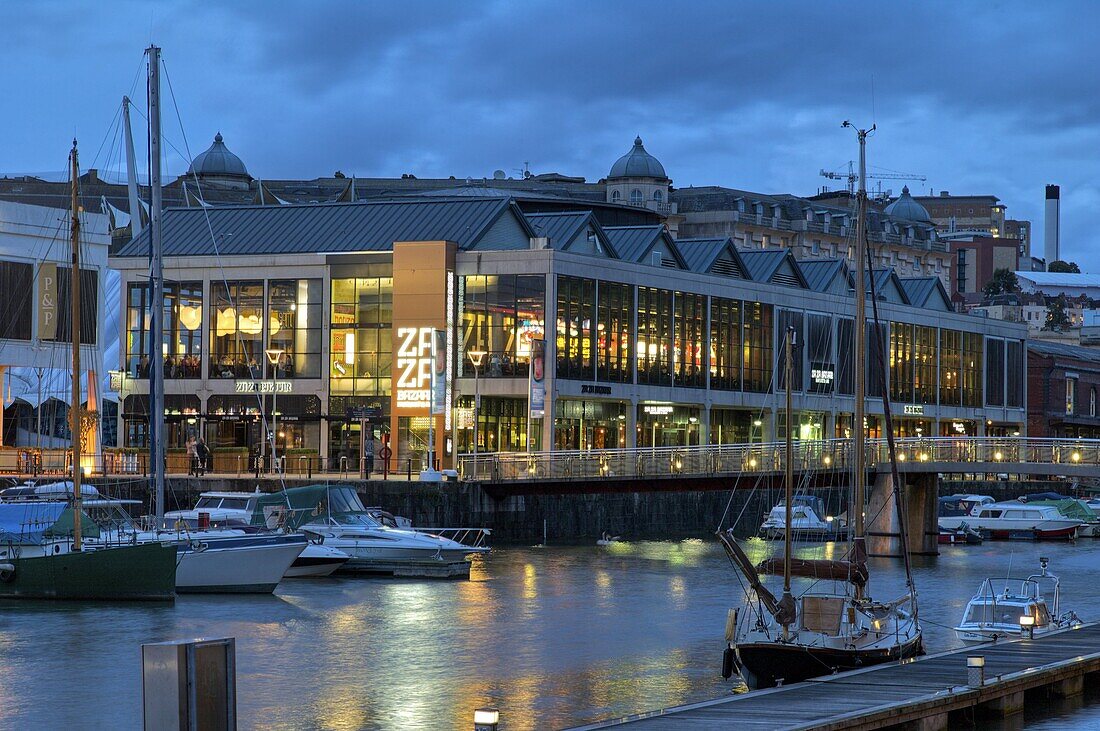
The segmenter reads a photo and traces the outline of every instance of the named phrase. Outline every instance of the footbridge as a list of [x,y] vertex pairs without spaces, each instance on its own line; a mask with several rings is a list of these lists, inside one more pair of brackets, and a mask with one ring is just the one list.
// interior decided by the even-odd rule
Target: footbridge
[[[477,483],[493,496],[532,494],[752,489],[781,485],[785,469],[785,443],[766,443],[602,450],[494,453],[459,457],[460,479]],[[1081,480],[1100,477],[1100,440],[1011,437],[945,437],[895,439],[898,472],[903,484],[911,550],[915,553],[936,554],[939,474],[992,475],[1021,475]],[[864,442],[868,489],[867,514],[876,516],[868,530],[869,550],[880,555],[899,555],[901,548],[887,440],[873,439]],[[850,439],[796,441],[793,446],[793,470],[800,489],[850,485],[854,459],[853,445]]]

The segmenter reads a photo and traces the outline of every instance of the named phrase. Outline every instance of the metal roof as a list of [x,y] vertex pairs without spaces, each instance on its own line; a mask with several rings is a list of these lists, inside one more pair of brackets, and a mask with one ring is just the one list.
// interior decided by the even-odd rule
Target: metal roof
[[245,177],[249,175],[242,160],[225,146],[220,132],[215,135],[214,141],[210,147],[196,156],[188,170],[188,174],[211,175],[228,175]]
[[589,221],[591,217],[591,213],[587,211],[577,212],[543,213],[526,214],[526,217],[538,237],[549,237],[552,248],[561,250],[574,239],[579,232]]
[[724,251],[728,251],[742,272],[748,272],[737,249],[729,237],[724,238],[706,238],[676,239],[676,244],[689,270],[699,273],[708,273],[717,259]]
[[[444,240],[456,242],[461,249],[472,248],[505,211],[511,211],[526,231],[531,229],[519,210],[509,198],[476,199],[468,198],[428,199],[373,201],[354,203],[213,207],[198,209],[179,208],[165,210],[163,220],[164,256],[197,256],[306,253],[330,253],[391,250],[394,241],[417,241]],[[138,238],[123,245],[115,255],[119,257],[147,257],[149,250],[149,231],[147,227]]]
[[1028,339],[1026,344],[1029,351],[1045,355],[1068,357],[1100,364],[1100,349],[1087,347],[1076,346],[1041,340]]
[[629,152],[618,159],[611,168],[607,178],[636,177],[647,177],[661,179],[667,178],[663,165],[654,157],[645,150],[640,135],[635,140],[632,148]]
[[900,280],[905,294],[911,304],[918,307],[926,307],[929,301],[934,295],[938,295],[948,310],[953,309],[950,298],[938,277],[930,276],[926,277],[903,278]]
[[845,262],[840,259],[806,259],[797,262],[807,282],[808,288],[816,292],[826,292],[837,277],[844,278],[846,288],[848,284],[847,269]]
[[809,288],[798,262],[794,258],[789,249],[752,250],[740,249],[739,253],[752,280],[769,283],[785,261],[789,261],[791,267],[801,286]]
[[666,244],[680,267],[688,268],[674,241],[668,233],[663,224],[641,226],[605,227],[603,230],[620,259],[631,262],[641,263],[648,252],[652,250],[658,239],[664,237]]
[[1082,273],[1039,272],[1034,271],[1016,271],[1017,278],[1028,280],[1040,286],[1083,287],[1100,287],[1100,274]]

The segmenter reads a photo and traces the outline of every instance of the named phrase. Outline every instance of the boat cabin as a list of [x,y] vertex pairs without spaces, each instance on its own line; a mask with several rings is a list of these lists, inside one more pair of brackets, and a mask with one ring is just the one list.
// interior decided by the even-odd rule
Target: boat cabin
[[959,517],[971,515],[973,509],[977,506],[992,505],[995,501],[991,496],[970,494],[956,494],[939,498],[939,517]]

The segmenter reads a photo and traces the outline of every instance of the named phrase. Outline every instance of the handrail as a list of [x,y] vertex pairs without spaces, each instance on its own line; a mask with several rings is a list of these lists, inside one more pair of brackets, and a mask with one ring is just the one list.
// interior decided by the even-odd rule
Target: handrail
[[[540,452],[502,452],[477,454],[476,472],[472,455],[458,455],[460,474],[467,480],[496,482],[553,478],[574,480],[594,478],[679,476],[778,472],[783,469],[783,442],[764,443]],[[987,466],[996,465],[996,472],[1011,472],[1013,464],[1080,466],[1100,466],[1100,439],[1005,437],[911,437],[896,440],[898,461],[904,463],[927,463],[929,469],[938,464],[970,463],[987,465],[982,471],[993,471]],[[843,470],[851,467],[851,442],[848,438],[805,440],[796,443],[793,456],[798,470]],[[866,463],[871,469],[888,461],[886,439],[874,439],[865,441]]]

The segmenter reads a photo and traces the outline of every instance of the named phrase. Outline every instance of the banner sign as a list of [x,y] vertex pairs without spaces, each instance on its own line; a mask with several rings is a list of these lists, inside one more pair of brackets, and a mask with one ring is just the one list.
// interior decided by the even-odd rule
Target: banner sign
[[57,263],[43,262],[40,266],[37,279],[38,299],[37,315],[38,321],[38,340],[44,340],[55,339],[57,331]]
[[432,375],[432,390],[431,415],[447,414],[448,359],[447,334],[446,330],[433,330]]
[[531,352],[529,374],[529,410],[530,418],[542,418],[545,414],[545,341],[541,339],[532,339],[531,344]]

